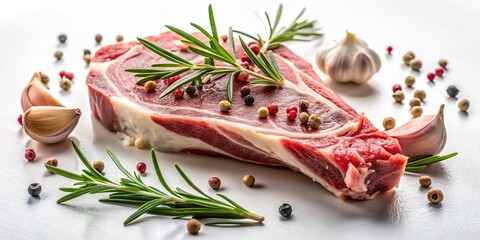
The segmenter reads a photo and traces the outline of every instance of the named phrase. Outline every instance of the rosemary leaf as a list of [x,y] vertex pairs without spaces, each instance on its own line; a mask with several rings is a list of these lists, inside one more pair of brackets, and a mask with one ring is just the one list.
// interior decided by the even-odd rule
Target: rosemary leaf
[[159,98],[162,98],[174,91],[176,89],[183,86],[184,85],[191,82],[200,77],[209,71],[211,70],[200,70],[202,71],[194,72],[176,81],[165,90],[162,93]]
[[152,43],[147,40],[141,38],[137,38],[138,41],[147,48],[157,54],[161,56],[170,61],[187,66],[192,66],[192,63],[166,50]]
[[235,76],[238,72],[235,72],[231,73],[228,79],[227,84],[227,98],[230,103],[233,101],[233,83]]
[[124,226],[128,225],[130,223],[142,215],[150,211],[156,207],[168,201],[164,199],[154,199],[148,202],[143,205],[135,212],[124,221]]
[[453,157],[457,155],[458,153],[456,152],[455,152],[442,156],[435,156],[429,157],[422,159],[417,160],[412,162],[407,163],[407,167],[412,167],[424,165],[427,165],[439,162]]
[[217,39],[218,41],[218,35],[215,20],[213,12],[212,6],[210,3],[208,9],[209,14],[209,18],[212,34],[213,38]]

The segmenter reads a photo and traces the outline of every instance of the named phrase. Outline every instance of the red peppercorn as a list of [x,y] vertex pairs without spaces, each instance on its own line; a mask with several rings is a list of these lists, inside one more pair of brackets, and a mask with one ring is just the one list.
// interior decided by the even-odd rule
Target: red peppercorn
[[250,69],[250,64],[247,62],[243,62],[242,61],[241,66],[246,69]]
[[260,48],[259,45],[255,44],[253,44],[248,47],[256,54],[258,54],[260,52]]
[[227,35],[223,35],[220,37],[223,42],[227,42],[228,38],[228,36]]
[[258,42],[254,41],[252,41],[248,43],[248,45],[249,47],[254,44],[257,44],[258,46]]
[[238,81],[242,81],[243,82],[247,81],[247,80],[249,76],[249,74],[245,72],[241,72],[237,74],[236,78]]
[[66,78],[72,81],[74,78],[74,74],[70,72],[69,72],[65,74],[65,78]]
[[66,71],[65,70],[61,70],[59,73],[59,75],[62,79],[66,74]]
[[166,78],[167,84],[170,85],[172,84],[179,79],[180,79],[180,76],[178,75],[174,76],[173,76],[169,78]]
[[395,93],[395,92],[400,90],[401,92],[402,88],[400,84],[395,84],[392,88],[393,92]]
[[17,119],[18,123],[22,126],[23,126],[23,116],[20,114]]
[[289,106],[286,110],[287,114],[288,113],[292,111],[298,112],[298,107],[295,105],[291,105],[293,106]]
[[136,166],[136,168],[139,173],[143,173],[145,172],[147,167],[145,163],[143,162],[138,162]]
[[389,45],[389,47],[388,45],[386,49],[388,54],[390,55],[393,49],[393,47]]
[[427,74],[427,76],[428,80],[433,82],[434,79],[436,75],[434,75],[436,74],[431,72]]
[[178,99],[179,99],[183,98],[184,94],[184,92],[183,88],[178,88],[174,90],[173,93],[174,97]]
[[25,156],[26,160],[31,161],[35,160],[36,156],[36,154],[34,150],[32,149],[27,149],[25,152]]
[[270,106],[269,104],[267,108],[268,110],[270,115],[276,115],[278,111],[279,110],[278,105],[274,104],[270,104]]
[[287,116],[288,120],[293,121],[296,119],[297,115],[297,111],[291,111],[287,113]]
[[240,58],[241,61],[244,62],[250,62],[250,59],[246,53],[244,53]]
[[442,77],[444,73],[444,71],[445,71],[443,67],[439,67],[435,69],[435,72],[436,76]]
[[189,49],[188,45],[187,45],[183,43],[180,45],[179,46],[180,50],[185,52],[186,51],[190,50]]

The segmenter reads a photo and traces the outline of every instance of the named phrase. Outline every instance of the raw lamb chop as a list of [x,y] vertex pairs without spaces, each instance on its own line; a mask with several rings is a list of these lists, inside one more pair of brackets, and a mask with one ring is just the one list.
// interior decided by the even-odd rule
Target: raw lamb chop
[[[90,72],[87,78],[91,108],[94,115],[108,130],[120,132],[143,141],[149,146],[163,152],[185,152],[227,157],[249,162],[273,166],[283,166],[304,174],[321,184],[339,198],[370,199],[382,192],[389,191],[396,187],[405,169],[406,159],[397,140],[379,131],[363,115],[359,114],[323,83],[313,70],[310,64],[284,46],[275,49],[274,54],[285,82],[284,87],[269,87],[257,85],[250,85],[252,95],[256,97],[253,105],[245,105],[239,89],[246,83],[234,82],[234,96],[231,110],[225,113],[218,110],[217,104],[226,98],[226,88],[227,76],[208,83],[192,97],[185,95],[184,99],[176,99],[171,94],[159,100],[159,94],[168,87],[169,81],[157,80],[158,88],[154,93],[146,93],[142,86],[135,84],[138,79],[124,70],[128,68],[148,68],[151,64],[166,61],[137,42],[127,42],[106,46],[97,51],[90,65]],[[303,100],[311,101],[311,107],[307,110],[322,117],[323,122],[317,130],[301,124],[298,120],[288,121],[285,110],[288,106],[296,105]],[[192,62],[202,62],[203,58],[189,51],[183,51],[179,36],[172,32],[166,32],[156,36],[147,37],[146,39]],[[257,109],[272,103],[278,104],[280,110],[275,116],[271,115],[267,119],[258,118]],[[237,45],[237,59],[242,53],[241,47]],[[195,34],[199,39],[202,35]]]

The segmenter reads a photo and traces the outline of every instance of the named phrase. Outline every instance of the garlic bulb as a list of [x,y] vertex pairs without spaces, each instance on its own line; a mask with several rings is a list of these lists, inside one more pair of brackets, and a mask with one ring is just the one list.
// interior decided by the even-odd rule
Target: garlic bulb
[[30,107],[35,106],[64,106],[60,102],[55,99],[48,91],[48,87],[41,80],[42,76],[41,72],[36,72],[33,76],[30,82],[24,89],[22,93],[21,99],[21,103],[23,111],[27,111]]
[[442,104],[437,114],[438,115],[430,115],[418,117],[399,127],[385,132],[392,137],[396,138],[399,142],[402,148],[404,155],[411,157],[434,155],[439,154],[443,149],[446,143],[446,130],[444,122],[444,104]]
[[35,106],[28,109],[24,114],[23,125],[25,133],[33,139],[45,143],[56,143],[62,141],[68,137],[68,136],[73,130],[77,124],[81,115],[80,109],[76,108],[69,108],[54,106]]
[[335,41],[319,50],[316,55],[316,62],[319,69],[330,77],[331,81],[342,82],[347,82],[364,83],[369,80],[372,76],[380,70],[381,62],[379,56],[362,40],[356,37],[354,34],[348,32],[345,38],[339,41]]

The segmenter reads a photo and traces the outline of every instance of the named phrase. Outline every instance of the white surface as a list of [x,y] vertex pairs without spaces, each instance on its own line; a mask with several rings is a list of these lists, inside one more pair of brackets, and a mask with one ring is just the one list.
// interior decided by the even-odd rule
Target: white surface
[[[189,236],[185,230],[186,221],[146,215],[130,227],[123,227],[122,223],[135,209],[98,203],[97,196],[86,196],[64,205],[54,203],[63,194],[58,187],[71,185],[72,181],[47,173],[42,163],[52,156],[58,157],[60,167],[79,172],[81,167],[68,142],[48,146],[35,143],[25,136],[16,121],[20,108],[20,92],[34,72],[40,70],[51,76],[51,91],[67,106],[80,107],[84,114],[73,134],[90,160],[105,159],[107,176],[117,180],[120,176],[103,149],[109,145],[129,169],[133,170],[137,161],[150,161],[148,152],[122,146],[116,135],[107,131],[91,116],[84,81],[87,71],[82,59],[83,47],[96,51],[93,36],[98,32],[104,35],[103,44],[113,43],[117,34],[123,34],[127,40],[164,31],[164,23],[186,28],[191,20],[205,26],[207,22],[207,2],[195,1],[137,1],[133,2],[105,1],[10,1],[3,3],[0,15],[0,36],[1,56],[0,73],[3,108],[0,118],[2,126],[0,144],[2,163],[0,205],[0,239],[260,239],[386,239],[476,239],[480,231],[480,209],[477,190],[479,183],[478,138],[480,131],[478,127],[479,83],[480,70],[478,66],[480,27],[478,29],[480,2],[476,1],[388,1],[297,1],[285,1],[286,19],[294,16],[303,6],[307,7],[306,17],[317,18],[325,34],[324,42],[341,37],[347,28],[368,42],[382,56],[383,68],[366,86],[335,85],[331,86],[356,109],[364,113],[380,128],[383,117],[390,115],[397,119],[397,124],[409,121],[408,104],[394,104],[390,96],[392,85],[402,81],[411,72],[401,64],[401,55],[412,49],[425,64],[418,76],[416,87],[427,90],[428,98],[424,107],[427,114],[436,112],[439,104],[446,103],[446,119],[449,138],[444,153],[459,151],[459,157],[431,168],[428,172],[433,178],[433,187],[440,187],[445,194],[445,201],[437,207],[427,203],[426,190],[419,188],[417,176],[405,175],[396,191],[368,202],[341,201],[305,176],[287,170],[258,166],[227,159],[181,154],[157,154],[171,185],[185,186],[174,172],[173,163],[179,163],[195,182],[208,192],[207,178],[214,175],[221,177],[224,188],[220,191],[249,209],[266,217],[264,225],[238,228],[203,227],[199,236]],[[254,33],[264,31],[254,12],[275,11],[277,5],[266,1],[244,1],[213,1],[219,28],[226,31],[229,25]],[[471,108],[468,114],[458,113],[455,101],[446,97],[445,88],[454,83],[461,91],[458,97],[471,99]],[[426,72],[434,69],[439,58],[450,59],[449,71],[434,84],[426,84]],[[59,91],[57,73],[63,69],[76,73],[75,83],[70,92]],[[309,60],[313,60],[315,43],[289,45],[299,54]],[[286,201],[293,206],[293,218],[287,221],[282,220],[277,213],[278,207]],[[34,181],[41,182],[43,190],[40,199],[29,198],[27,186]],[[242,186],[241,179],[244,174],[253,174],[262,187],[249,189]],[[34,162],[25,162],[23,154],[26,147],[35,147],[39,158]],[[56,37],[59,32],[67,32],[69,42],[64,46],[58,44]],[[64,61],[54,62],[53,53],[56,49],[64,50]],[[150,164],[145,181],[158,186]],[[391,58],[385,56],[384,48],[391,43],[395,49]],[[405,90],[408,100],[414,90]]]

